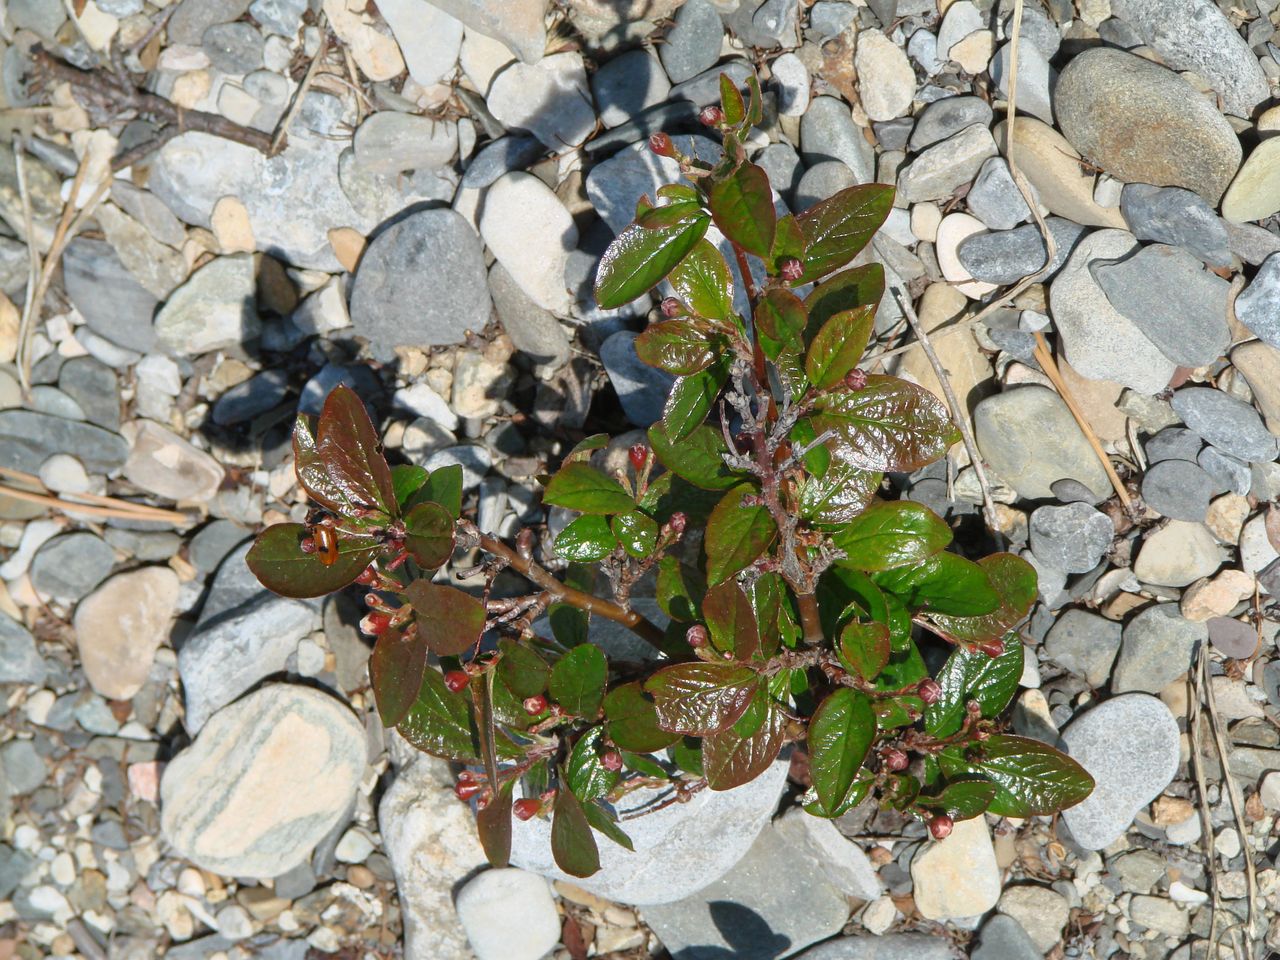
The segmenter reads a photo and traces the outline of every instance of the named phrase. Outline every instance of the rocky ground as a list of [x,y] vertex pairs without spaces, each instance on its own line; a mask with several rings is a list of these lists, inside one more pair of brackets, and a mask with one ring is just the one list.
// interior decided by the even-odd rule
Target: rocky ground
[[[0,463],[40,481],[5,475],[0,507],[0,957],[169,958],[530,958],[872,958],[1201,957],[1280,949],[1280,659],[1273,599],[1280,589],[1280,122],[1276,0],[1027,0],[1021,18],[1011,172],[1008,112],[1015,4],[988,0],[377,0],[9,0],[3,21],[3,124],[24,147],[0,150]],[[1065,746],[1099,781],[1094,797],[1057,819],[963,822],[944,843],[926,842],[922,826],[859,807],[834,825],[778,810],[786,768],[737,793],[734,817],[699,800],[633,831],[681,837],[680,857],[638,856],[581,888],[518,870],[485,872],[469,810],[453,799],[449,767],[388,740],[371,707],[357,608],[345,598],[303,603],[263,593],[242,564],[247,539],[264,523],[306,514],[287,440],[293,417],[345,381],[372,402],[394,458],[464,466],[468,506],[484,530],[559,529],[565,519],[539,505],[535,479],[584,433],[642,428],[659,416],[668,381],[638,362],[632,342],[652,303],[601,312],[588,293],[596,259],[645,194],[675,173],[643,147],[650,131],[684,132],[704,157],[717,149],[695,124],[722,71],[739,80],[757,70],[769,105],[749,148],[795,211],[856,182],[896,183],[897,205],[869,255],[912,297],[972,421],[1004,534],[1040,571],[1042,598],[1024,632],[1029,656],[1012,728]],[[947,462],[892,482],[972,533],[980,528],[981,486],[961,447]],[[892,297],[879,313],[873,363],[938,388]],[[115,497],[103,513],[49,509],[87,494]],[[1028,180],[1044,231],[1013,181],[1016,170]],[[1121,483],[1116,490],[1087,436],[1099,442]]]

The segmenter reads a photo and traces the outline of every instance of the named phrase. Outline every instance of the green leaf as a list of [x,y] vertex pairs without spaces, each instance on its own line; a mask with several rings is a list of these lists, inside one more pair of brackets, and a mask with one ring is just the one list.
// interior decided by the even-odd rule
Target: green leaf
[[300,523],[273,524],[260,532],[246,557],[247,566],[264,586],[280,595],[295,598],[308,598],[322,596],[339,590],[353,582],[378,555],[383,547],[370,537],[358,537],[340,531],[336,533],[338,556],[335,562],[325,566],[317,552],[307,553],[302,550],[301,543],[311,536],[308,528]]
[[702,740],[692,737],[684,737],[670,749],[671,758],[679,770],[698,777],[703,776],[702,751]]
[[918,798],[917,803],[921,806],[942,810],[957,820],[971,819],[984,813],[997,793],[998,788],[995,783],[985,780],[959,780],[950,783],[936,796]]
[[695,315],[711,319],[728,321],[734,314],[732,275],[723,255],[708,241],[702,238],[671,272],[669,279],[678,296]]
[[549,481],[543,493],[543,502],[589,514],[613,514],[630,512],[635,506],[634,500],[618,482],[583,462],[572,462],[564,465]]
[[817,399],[813,425],[819,434],[831,431],[834,435],[827,445],[834,459],[860,469],[885,472],[911,472],[939,459],[959,437],[943,403],[925,389],[897,378],[883,375],[868,375],[866,388],[855,391],[834,391],[821,396]]
[[997,553],[977,561],[1000,598],[1000,605],[992,612],[978,617],[932,616],[933,621],[953,638],[960,641],[975,642],[1002,638],[1028,614],[1037,594],[1037,577],[1034,568],[1024,559],[1008,553]]
[[871,304],[835,314],[821,327],[810,345],[805,362],[806,373],[811,383],[821,391],[835,386],[855,367],[865,351],[874,324],[875,308]]
[[476,817],[479,838],[490,866],[496,868],[506,867],[509,862],[512,839],[512,813],[514,780],[510,780],[500,786],[496,794],[485,807],[477,812]]
[[992,781],[999,787],[987,810],[997,816],[1020,817],[1051,814],[1079,803],[1092,793],[1094,780],[1076,761],[1042,742],[1022,737],[995,734],[971,747],[964,759],[941,755],[943,769],[948,777],[979,775]]
[[884,623],[855,621],[846,625],[841,633],[837,653],[842,664],[846,669],[867,681],[873,681],[888,664],[892,652],[888,627]]
[[697,426],[680,439],[672,437],[665,424],[659,421],[648,429],[649,441],[659,461],[671,471],[696,486],[712,490],[726,490],[740,482],[740,476],[733,473],[724,461],[723,456],[728,450],[720,433],[709,425]]
[[416,637],[394,627],[380,635],[369,658],[369,673],[376,704],[384,727],[394,727],[405,717],[418,695],[427,665],[427,646]]
[[706,369],[724,352],[723,337],[713,337],[706,328],[706,324],[691,320],[673,319],[652,324],[635,339],[636,353],[644,363],[673,375],[690,375]]
[[754,164],[744,163],[733,168],[723,176],[712,176],[706,188],[708,203],[716,225],[726,237],[748,252],[763,258],[768,255],[772,246],[777,218],[768,177],[762,168]]
[[674,621],[689,622],[699,619],[700,597],[706,593],[706,586],[699,574],[683,565],[676,557],[669,555],[659,560],[656,587],[656,599],[661,609]]
[[639,297],[660,282],[704,235],[711,219],[704,215],[669,228],[648,230],[634,223],[628,226],[608,247],[599,265],[595,285],[595,296],[600,309],[615,309]]
[[770,703],[766,707],[766,713],[758,727],[749,735],[742,735],[734,725],[706,737],[703,743],[702,757],[704,774],[709,788],[716,791],[728,790],[750,782],[765,772],[777,757],[785,740],[786,717]]
[[433,502],[424,502],[412,507],[405,516],[406,546],[416,562],[426,569],[435,569],[447,562],[452,555],[454,547],[454,518],[444,506]]
[[644,689],[652,696],[661,728],[669,732],[687,735],[705,736],[723,729],[735,722],[745,711],[758,684],[756,673],[748,668],[730,663],[695,662],[674,665],[659,670],[644,683]]
[[877,732],[876,718],[870,700],[863,694],[847,687],[840,687],[821,702],[810,720],[807,737],[812,783],[823,808],[833,811],[847,809],[851,804],[855,782]]
[[665,403],[662,423],[667,434],[674,441],[682,440],[705,420],[728,377],[730,366],[726,363],[718,363],[699,373],[677,378]]
[[428,472],[425,468],[415,465],[397,465],[391,467],[392,482],[396,500],[403,512],[407,507],[409,499],[421,488],[428,478]]
[[[788,214],[778,219],[772,248],[770,252],[769,261],[771,265],[769,272],[772,277],[780,275],[783,261],[792,258],[803,261],[805,250],[805,238],[794,215]],[[793,287],[801,281],[790,281]]]
[[688,223],[703,215],[700,202],[696,200],[686,200],[649,208],[636,217],[636,224],[650,230],[674,227]]
[[803,282],[811,282],[846,264],[863,249],[883,223],[892,209],[894,191],[892,187],[878,184],[867,184],[848,188],[798,214],[797,219],[806,240]]
[[656,545],[659,528],[657,522],[641,511],[632,509],[630,512],[614,516],[611,521],[612,533],[627,553],[636,558],[647,558],[653,551]]
[[550,677],[549,690],[553,700],[559,703],[565,712],[588,719],[593,719],[599,713],[604,695],[608,669],[606,657],[597,647],[585,642],[573,648],[553,666]]
[[776,573],[765,573],[756,579],[750,588],[749,596],[759,629],[760,645],[759,652],[762,657],[769,658],[776,654],[781,645],[783,635],[789,631],[791,624],[791,614],[789,597],[782,577]]
[[803,809],[811,815],[829,819],[835,819],[863,801],[869,794],[871,789],[875,782],[875,777],[865,770],[855,778],[843,804],[839,807],[829,808],[823,804],[821,800],[816,798],[804,804]]
[[911,501],[875,502],[833,536],[833,544],[847,555],[840,563],[863,570],[876,571],[916,564],[944,550],[952,541],[952,532],[945,522],[925,506]]
[[719,77],[720,99],[725,123],[731,127],[736,127],[743,123],[747,116],[746,106],[741,93],[730,76],[722,72]]
[[659,725],[658,715],[653,701],[646,696],[641,683],[637,681],[616,687],[608,693],[603,703],[607,723],[609,739],[621,749],[638,753],[653,753],[672,745],[680,739],[679,734],[663,730]]
[[803,345],[803,337],[808,321],[808,316],[803,303],[796,295],[783,288],[771,288],[757,302],[754,318],[761,332],[778,342],[784,351],[799,352]]
[[974,700],[980,704],[982,716],[990,718],[1001,714],[1015,695],[1023,671],[1024,647],[1020,641],[1008,645],[1001,656],[993,658],[982,652],[956,648],[935,678],[943,690],[940,699],[926,708],[924,718],[926,731],[935,736],[948,736],[960,730],[963,725],[967,701]]
[[443,506],[455,520],[460,517],[463,485],[463,470],[460,464],[455,463],[440,467],[432,471],[416,496],[415,500],[434,502]]
[[[811,471],[801,487],[799,509],[802,517],[823,524],[843,524],[855,519],[872,502],[884,476],[878,472],[862,470],[843,462],[829,462],[824,472],[816,475]],[[817,451],[827,454],[826,447],[818,447]]]
[[587,514],[577,518],[569,523],[556,538],[554,548],[557,555],[572,562],[590,562],[599,560],[613,552],[618,543],[605,516],[597,514]]
[[434,584],[424,579],[419,579],[410,583],[403,592],[415,611],[419,635],[429,648],[439,656],[456,656],[478,646],[486,621],[485,606],[480,600],[453,587]]
[[777,536],[777,528],[767,508],[763,506],[743,506],[742,499],[749,495],[757,495],[755,490],[750,484],[743,484],[728,491],[713,511],[706,527],[704,542],[707,556],[707,582],[712,585],[722,582],[750,565],[765,552]]
[[587,643],[589,634],[589,614],[585,611],[564,602],[550,605],[548,612],[548,618],[555,638],[561,645],[571,648]]
[[620,775],[618,771],[610,771],[603,765],[602,754],[607,747],[602,741],[603,727],[597,726],[589,729],[578,739],[571,752],[565,771],[569,788],[581,801],[586,802],[606,796],[618,782]]
[[381,450],[381,445],[363,402],[351,388],[341,384],[332,390],[326,399],[318,420],[316,435],[316,450],[334,485],[340,490],[345,501],[365,509],[375,509],[393,517],[398,515],[398,506],[390,470]]
[[703,599],[702,610],[713,646],[719,651],[731,653],[739,660],[749,660],[760,651],[761,637],[752,603],[745,592],[735,581],[726,581],[711,588]]
[[866,265],[841,272],[829,278],[815,287],[805,299],[805,305],[809,313],[809,322],[806,332],[806,339],[810,342],[830,319],[840,313],[850,311],[865,306],[878,307],[885,289],[884,269],[880,263],[871,263]]
[[550,672],[550,668],[539,654],[529,646],[512,639],[505,638],[499,642],[499,649],[502,655],[497,667],[498,675],[504,682],[514,696],[522,700],[540,694],[546,690]]
[[584,811],[588,821],[593,828],[615,843],[630,851],[634,851],[634,845],[629,837],[617,824],[612,814],[599,803],[589,803],[584,806]]
[[551,843],[554,860],[559,868],[571,876],[589,877],[599,869],[599,852],[588,820],[581,803],[565,783],[563,779],[555,798],[551,831]]
[[1000,605],[1000,596],[992,586],[982,567],[953,553],[942,552],[914,565],[876,573],[873,578],[882,589],[899,597],[910,610],[924,610],[956,616],[982,616],[995,610]]
[[563,462],[567,463],[576,461],[589,462],[592,453],[596,450],[604,449],[608,444],[611,438],[606,432],[589,436],[578,442],[564,458]]
[[625,767],[647,777],[652,777],[662,779],[668,776],[667,771],[651,757],[623,750],[620,750]]
[[669,183],[659,187],[656,194],[659,198],[673,202],[682,201],[698,201],[700,196],[694,187],[683,184]]
[[763,118],[763,101],[758,75],[754,72],[749,73],[745,81],[749,95],[749,103],[743,129],[744,134],[750,126],[760,125]]
[[480,745],[468,699],[462,694],[449,691],[440,672],[434,669],[426,669],[417,696],[403,719],[397,724],[396,729],[416,748],[437,757],[462,762],[477,762],[480,757]]

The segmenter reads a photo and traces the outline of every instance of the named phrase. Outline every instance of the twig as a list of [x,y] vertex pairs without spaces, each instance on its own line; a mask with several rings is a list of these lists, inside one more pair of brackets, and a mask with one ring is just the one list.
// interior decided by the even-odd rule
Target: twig
[[24,231],[28,252],[28,280],[17,340],[17,354],[20,387],[24,395],[30,393],[30,342],[34,328],[32,317],[35,292],[42,267],[34,231],[34,221],[25,174],[24,148],[20,137],[15,137],[13,143],[16,177],[24,220]]
[[[56,496],[36,493],[19,489],[0,482],[0,494],[20,500],[42,504],[65,513],[75,513],[93,516],[110,517],[134,520],[152,520],[177,524],[185,524],[190,522],[190,518],[175,511],[168,516],[160,517],[134,509],[125,509],[121,507],[107,507],[84,505],[61,499]],[[128,501],[116,501],[123,504]]]
[[[1207,795],[1207,783],[1205,775],[1200,730],[1201,695],[1199,689],[1203,682],[1206,651],[1202,645],[1200,665],[1192,675],[1194,691],[1191,699],[1189,720],[1192,746],[1193,763],[1199,800],[1198,808],[1201,820],[1202,840],[1205,847],[1207,864],[1213,879],[1211,886],[1211,916],[1209,938],[1211,942],[1216,940],[1215,933],[1221,908],[1221,899],[1215,864],[1214,836]],[[1246,841],[1242,835],[1242,845]]]
[[957,427],[961,433],[963,444],[972,462],[982,495],[987,524],[998,546],[1002,545],[1003,539],[982,458],[970,428],[967,411],[961,404],[950,381],[949,375],[936,353],[927,332],[920,321],[907,295],[899,288],[894,288],[894,294],[903,312],[938,379]]
[[[134,519],[148,519],[163,522],[187,522],[190,518],[180,512],[135,503],[108,496],[86,493],[72,494],[90,504],[99,504],[119,510],[130,510]],[[0,467],[0,475],[25,484],[35,485],[48,490],[38,476],[6,467]],[[82,505],[71,501],[62,500],[58,502],[78,509]],[[13,489],[5,485],[5,492],[11,494]],[[51,494],[45,499],[55,499]]]
[[322,13],[319,25],[321,36],[317,50],[296,92],[288,110],[281,120],[271,141],[268,156],[276,156],[285,142],[290,126],[301,107],[317,71],[327,52],[329,35],[325,18]]

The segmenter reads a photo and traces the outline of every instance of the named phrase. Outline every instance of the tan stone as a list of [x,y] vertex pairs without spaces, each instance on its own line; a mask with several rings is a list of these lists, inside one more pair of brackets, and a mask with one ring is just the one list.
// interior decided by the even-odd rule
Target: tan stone
[[339,227],[329,230],[327,235],[331,246],[338,261],[347,272],[354,273],[367,243],[366,238],[358,231],[349,227]]
[[1247,498],[1234,493],[1227,493],[1213,500],[1210,504],[1205,523],[1217,539],[1223,543],[1236,544],[1239,540],[1242,528],[1251,511]]
[[1215,616],[1225,616],[1241,601],[1253,595],[1255,583],[1254,578],[1241,570],[1229,569],[1221,572],[1212,578],[1205,578],[1194,583],[1185,590],[1180,602],[1182,616],[1190,621],[1203,622]]
[[1104,441],[1119,441],[1125,439],[1127,418],[1116,406],[1124,387],[1120,384],[1110,380],[1085,378],[1075,371],[1065,359],[1060,357],[1057,361],[1063,380],[1077,405],[1096,434]]
[[250,253],[255,250],[254,236],[247,209],[239,199],[233,196],[224,196],[217,201],[210,216],[210,224],[222,254]]
[[[980,348],[970,328],[940,336],[933,335],[955,321],[965,310],[969,300],[963,294],[946,283],[935,283],[926,289],[919,306],[921,325],[931,336],[931,341],[942,365],[947,370],[956,395],[970,417],[977,402],[995,391],[990,362]],[[943,394],[940,383],[922,348],[917,343],[903,354],[897,369],[897,375],[914,381],[941,398]]]
[[953,831],[946,839],[930,845],[914,858],[911,867],[916,907],[924,918],[934,920],[977,916],[990,910],[998,901],[1001,890],[1000,875],[989,831],[984,817],[979,817],[955,823]]
[[948,58],[961,66],[964,71],[971,74],[981,73],[986,69],[991,59],[995,44],[994,34],[989,30],[979,30],[969,34],[951,46]]
[[364,76],[376,82],[393,79],[405,69],[403,57],[393,37],[377,28],[367,13],[363,13],[365,0],[324,0],[323,9],[334,31],[350,51],[352,57]]
[[1243,163],[1222,199],[1221,213],[1225,219],[1237,223],[1261,220],[1280,210],[1280,140],[1270,139],[1261,141]]
[[1280,431],[1280,351],[1265,343],[1255,340],[1237,346],[1231,351],[1230,359],[1235,368],[1244,376],[1265,419],[1268,429],[1275,433]]
[[73,622],[80,656],[86,676],[94,690],[108,699],[127,700],[136,694],[148,677],[157,648],[167,639],[180,588],[178,577],[168,567],[154,566],[119,574],[108,579],[78,605]]
[[[1094,201],[1094,175],[1081,165],[1081,157],[1062,135],[1048,125],[1037,119],[1019,116],[1016,125],[1016,142],[1015,163],[1038,192],[1042,203],[1050,212],[1085,225],[1127,229],[1127,225],[1117,208],[1104,208]],[[1007,123],[1001,122],[994,130],[995,140],[1003,155],[1008,156]]]
[[1151,806],[1152,821],[1159,826],[1165,827],[1182,823],[1195,814],[1195,806],[1191,801],[1185,798],[1162,795],[1155,800]]
[[184,109],[194,109],[197,103],[207,96],[210,91],[212,83],[211,76],[207,70],[200,69],[187,72],[176,78],[169,99],[176,105]]
[[18,335],[20,323],[20,313],[8,296],[0,292],[0,363],[10,363],[16,355]]

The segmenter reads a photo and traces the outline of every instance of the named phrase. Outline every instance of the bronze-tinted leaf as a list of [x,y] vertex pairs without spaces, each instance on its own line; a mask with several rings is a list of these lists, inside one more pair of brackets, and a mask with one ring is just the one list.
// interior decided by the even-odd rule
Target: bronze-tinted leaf
[[261,583],[274,592],[286,597],[307,598],[322,596],[336,591],[352,583],[381,552],[381,545],[371,538],[340,532],[336,534],[338,550],[337,560],[326,566],[317,552],[305,553],[300,545],[312,536],[306,526],[294,523],[270,525],[259,534],[246,557],[246,563]]
[[678,296],[695,315],[714,320],[726,320],[734,315],[732,275],[722,254],[708,241],[702,238],[671,272],[669,279]]
[[384,727],[394,727],[403,719],[418,695],[427,663],[427,646],[414,635],[398,629],[388,629],[378,638],[369,660],[369,673],[376,704]]
[[998,553],[985,557],[977,562],[1000,597],[1000,605],[991,613],[975,617],[960,617],[935,614],[930,618],[951,636],[959,640],[976,642],[1002,638],[1028,614],[1037,594],[1037,574],[1026,560],[1009,553]]
[[777,757],[784,742],[785,716],[770,703],[763,721],[750,735],[743,735],[733,726],[706,737],[703,743],[702,757],[704,774],[710,789],[720,791],[732,789],[752,781],[765,772]]
[[761,643],[760,632],[753,607],[745,591],[734,581],[730,580],[712,587],[706,594],[702,603],[702,613],[706,621],[713,646],[719,651],[732,653],[736,659],[743,661],[749,660],[759,652]]
[[820,434],[830,431],[835,435],[827,444],[833,459],[859,469],[884,472],[911,472],[939,459],[959,437],[945,406],[931,393],[923,388],[894,377],[869,374],[865,388],[854,391],[835,391],[819,397],[813,419],[815,430]]
[[413,703],[396,728],[408,741],[420,750],[441,758],[470,763],[479,762],[481,755],[480,744],[468,698],[464,694],[451,692],[445,685],[442,674],[434,668],[424,670],[422,684]]
[[403,591],[417,615],[419,634],[430,649],[439,656],[457,656],[477,647],[486,622],[485,608],[480,600],[456,588],[432,583],[424,579],[412,581]]
[[483,809],[477,812],[476,818],[479,837],[487,859],[491,867],[500,868],[506,867],[509,863],[512,840],[512,815],[514,778],[503,784]]
[[412,507],[404,518],[406,534],[406,547],[419,565],[432,571],[447,562],[452,555],[454,547],[454,518],[444,506],[433,502],[424,502]]
[[687,375],[699,372],[714,362],[723,350],[723,338],[711,334],[705,323],[691,320],[673,319],[652,324],[635,339],[635,350],[643,362],[673,375]]
[[393,517],[398,515],[394,484],[377,435],[364,404],[353,390],[341,384],[332,390],[326,399],[318,421],[316,436],[316,449],[333,482],[342,492],[345,499],[363,508],[379,510]]
[[846,625],[841,632],[837,653],[842,664],[846,669],[869,682],[875,679],[888,663],[892,652],[888,627],[884,623],[855,621]]
[[551,837],[552,853],[558,867],[570,876],[589,877],[599,869],[599,854],[592,830],[581,803],[569,788],[563,776],[554,804]]
[[885,291],[885,278],[883,266],[878,263],[871,263],[835,274],[816,286],[805,299],[805,306],[809,313],[809,321],[806,331],[806,340],[811,341],[828,321],[837,314],[865,306],[878,307]]
[[803,282],[811,282],[841,267],[853,259],[872,238],[892,209],[894,188],[879,184],[867,184],[847,188],[800,213],[797,218],[806,240]]
[[757,674],[748,668],[730,663],[714,663],[698,661],[674,665],[657,671],[645,684],[644,689],[653,696],[660,726],[669,732],[689,735],[704,736],[725,728],[737,720],[747,708],[758,683]]

